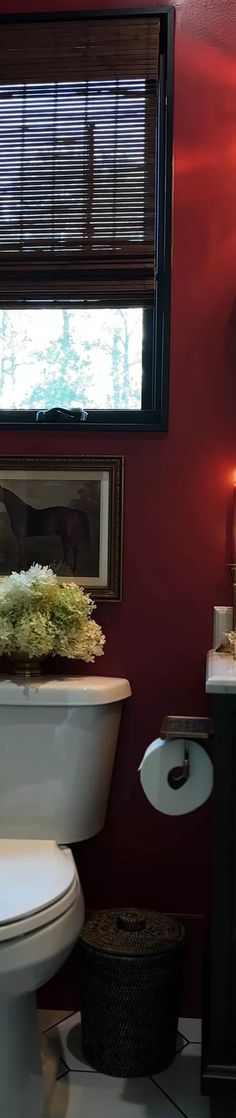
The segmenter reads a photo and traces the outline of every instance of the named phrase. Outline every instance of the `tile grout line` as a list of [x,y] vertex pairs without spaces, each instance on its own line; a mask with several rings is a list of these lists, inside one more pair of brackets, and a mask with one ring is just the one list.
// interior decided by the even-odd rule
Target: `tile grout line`
[[183,1037],[184,1041],[185,1039],[188,1044],[201,1044],[201,1040],[202,1038],[200,1034],[200,1039],[196,1040],[192,1040],[192,1038],[189,1038],[178,1029],[178,1035]]
[[178,1105],[173,1099],[164,1089],[164,1088],[160,1086],[152,1076],[150,1076],[150,1078],[153,1083],[158,1089],[165,1097],[169,1101],[170,1101],[175,1108],[178,1113],[181,1114],[182,1118],[188,1118],[188,1116]]
[[61,1079],[66,1077],[66,1076],[70,1074],[69,1070],[67,1067],[66,1069],[61,1075],[57,1076],[56,1083],[61,1081]]
[[[97,1071],[96,1069],[90,1068],[88,1065],[88,1068],[74,1068],[68,1067],[68,1071],[73,1074],[77,1074],[82,1075],[80,1074],[94,1075],[101,1076],[106,1074],[107,1073]],[[66,1067],[69,1065],[65,1065]]]
[[186,1042],[190,1045],[199,1045],[197,1046],[201,1047],[202,1041],[201,1039],[197,1041],[189,1040]]
[[[59,1070],[61,1066],[64,1065],[64,1069],[67,1071],[69,1071],[69,1070],[68,1066],[66,1062],[62,1056],[59,1056],[59,1063],[58,1068]],[[59,1078],[60,1076],[56,1077]],[[63,1072],[62,1073],[63,1075]]]
[[55,1029],[66,1021],[70,1021],[71,1017],[76,1016],[78,1011],[74,1011],[70,1013],[65,1017],[64,1017],[53,1024],[42,1030],[40,1030],[42,1034],[43,1035],[53,1029]]

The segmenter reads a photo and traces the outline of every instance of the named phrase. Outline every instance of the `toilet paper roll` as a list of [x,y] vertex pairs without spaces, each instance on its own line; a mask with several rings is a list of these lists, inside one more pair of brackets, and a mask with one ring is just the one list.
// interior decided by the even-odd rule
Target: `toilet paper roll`
[[188,743],[189,757],[189,777],[183,786],[175,789],[171,788],[168,782],[168,775],[170,771],[178,766],[183,766],[185,743],[184,739],[166,740],[159,738],[150,744],[145,753],[139,769],[142,788],[147,798],[154,808],[162,813],[170,815],[183,815],[194,811],[208,799],[211,794],[213,785],[213,765],[211,759],[205,749],[193,740]]

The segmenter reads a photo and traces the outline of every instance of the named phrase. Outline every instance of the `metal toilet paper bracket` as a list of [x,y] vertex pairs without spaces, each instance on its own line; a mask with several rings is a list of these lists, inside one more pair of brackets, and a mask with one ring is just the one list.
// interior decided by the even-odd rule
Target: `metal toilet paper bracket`
[[183,764],[172,768],[168,774],[168,782],[170,787],[174,790],[178,790],[188,781],[190,774],[190,767],[189,746],[192,741],[208,741],[213,731],[212,719],[187,716],[166,716],[161,727],[161,737],[166,740],[175,739],[184,739],[184,747]]
[[168,774],[168,783],[172,789],[178,789],[184,785],[187,781],[189,777],[190,773],[189,745],[190,743],[185,740],[183,766],[177,766],[171,769]]

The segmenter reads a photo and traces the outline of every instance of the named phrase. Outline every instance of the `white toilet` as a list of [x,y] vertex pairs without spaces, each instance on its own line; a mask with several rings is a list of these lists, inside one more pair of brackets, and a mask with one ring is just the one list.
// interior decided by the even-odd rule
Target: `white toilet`
[[76,678],[25,681],[0,679],[0,1096],[1,1118],[47,1118],[47,1106],[44,1092],[37,1021],[35,990],[52,976],[63,963],[79,935],[84,917],[84,902],[78,874],[72,854],[67,844],[81,841],[97,834],[104,824],[123,702],[132,692],[126,679],[84,676]]

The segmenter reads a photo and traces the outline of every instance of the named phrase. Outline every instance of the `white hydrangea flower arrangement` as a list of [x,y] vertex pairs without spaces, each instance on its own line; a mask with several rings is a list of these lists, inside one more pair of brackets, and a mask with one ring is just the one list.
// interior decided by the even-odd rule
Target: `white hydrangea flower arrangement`
[[105,637],[100,626],[91,617],[91,613],[96,607],[90,596],[83,589],[73,582],[60,582],[50,567],[33,564],[28,571],[14,572],[0,581],[0,655],[5,655],[13,659],[21,654],[27,660],[53,655],[94,662],[95,657],[103,654]]

